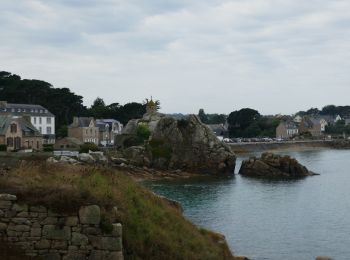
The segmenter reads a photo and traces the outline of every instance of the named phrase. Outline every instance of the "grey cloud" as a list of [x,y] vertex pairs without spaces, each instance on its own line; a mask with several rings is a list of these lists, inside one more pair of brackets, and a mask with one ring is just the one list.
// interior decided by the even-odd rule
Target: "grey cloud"
[[162,101],[162,107],[165,112],[195,112],[202,107],[211,112],[228,112],[241,107],[254,107],[265,113],[292,112],[312,106],[320,106],[331,103],[342,104],[347,102],[346,96],[350,94],[348,72],[350,65],[350,21],[348,17],[350,2],[343,0],[312,0],[308,1],[294,0],[231,0],[160,1],[122,0],[52,0],[48,1],[30,0],[8,1],[1,2],[0,19],[2,26],[2,39],[0,43],[0,68],[31,78],[38,78],[51,82],[55,85],[69,87],[86,97],[86,102],[90,103],[97,96],[103,96],[107,102],[140,101],[147,96],[154,95]]

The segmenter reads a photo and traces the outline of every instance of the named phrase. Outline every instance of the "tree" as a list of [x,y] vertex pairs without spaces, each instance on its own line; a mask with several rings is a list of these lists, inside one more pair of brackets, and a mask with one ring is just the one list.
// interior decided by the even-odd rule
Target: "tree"
[[243,129],[248,127],[251,123],[259,118],[260,118],[260,113],[256,110],[248,108],[247,108],[240,109],[242,110],[231,112],[227,120],[230,127],[237,127]]
[[108,107],[106,107],[104,100],[101,98],[97,97],[93,103],[89,110],[89,114],[95,118],[105,118],[109,117],[109,111]]
[[198,117],[199,117],[202,123],[207,124],[208,122],[208,118],[204,111],[204,109],[200,109],[198,113]]
[[36,104],[41,105],[46,108],[56,116],[56,130],[58,129],[63,125],[68,125],[72,122],[73,116],[85,115],[87,111],[86,107],[83,104],[83,100],[82,96],[77,95],[69,90],[68,88],[55,88],[49,83],[44,81],[23,79],[19,76],[9,72],[1,71],[0,74],[0,95],[1,99],[13,103]]

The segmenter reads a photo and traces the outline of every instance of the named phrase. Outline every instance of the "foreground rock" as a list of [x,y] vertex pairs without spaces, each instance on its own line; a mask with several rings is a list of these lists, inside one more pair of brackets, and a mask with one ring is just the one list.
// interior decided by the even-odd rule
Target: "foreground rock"
[[[184,120],[179,120],[156,113],[146,114],[142,119],[135,120],[131,120],[123,130],[123,134],[119,138],[119,145],[124,148],[124,156],[130,164],[138,166],[145,166],[165,170],[179,170],[191,172],[216,174],[217,173],[233,173],[235,166],[235,162],[236,158],[230,147],[219,141],[215,135],[208,127],[203,124],[197,116],[193,115]],[[126,145],[137,138],[137,135],[139,127],[146,128],[150,131],[149,139],[144,142],[137,145]]]
[[243,161],[240,169],[239,174],[246,176],[252,177],[269,178],[300,178],[308,176],[318,175],[308,170],[305,166],[300,164],[297,160],[288,156],[283,156],[275,155],[271,153],[263,153],[261,158],[252,157],[248,160]]

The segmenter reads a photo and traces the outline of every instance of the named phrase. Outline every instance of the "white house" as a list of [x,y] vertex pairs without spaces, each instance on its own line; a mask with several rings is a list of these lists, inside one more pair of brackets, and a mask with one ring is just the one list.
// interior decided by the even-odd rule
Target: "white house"
[[122,125],[119,121],[112,119],[97,119],[96,122],[96,126],[99,127],[99,136],[100,144],[104,146],[110,145],[114,145],[114,141],[116,136],[121,134],[123,127],[123,123]]
[[18,104],[8,103],[5,101],[0,101],[0,114],[8,114],[16,116],[25,116],[29,117],[32,124],[43,136],[44,140],[44,144],[55,144],[55,116],[45,108],[39,105],[27,104]]

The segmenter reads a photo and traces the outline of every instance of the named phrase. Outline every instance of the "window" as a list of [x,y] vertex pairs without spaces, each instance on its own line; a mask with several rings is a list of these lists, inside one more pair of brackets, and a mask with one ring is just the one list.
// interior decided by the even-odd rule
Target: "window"
[[38,123],[37,122],[37,118],[35,116],[34,118],[34,124]]
[[42,119],[43,118],[39,117],[39,124],[42,124]]
[[39,130],[41,134],[42,132],[42,127],[39,127]]
[[7,146],[9,147],[13,147],[13,139],[14,138],[10,137],[8,138],[7,139]]
[[51,134],[51,127],[47,127],[47,134]]
[[47,118],[47,124],[51,124],[51,117],[47,117],[46,120]]
[[19,107],[18,112],[21,112],[21,109]]
[[17,133],[17,125],[15,124],[11,124],[11,133]]

